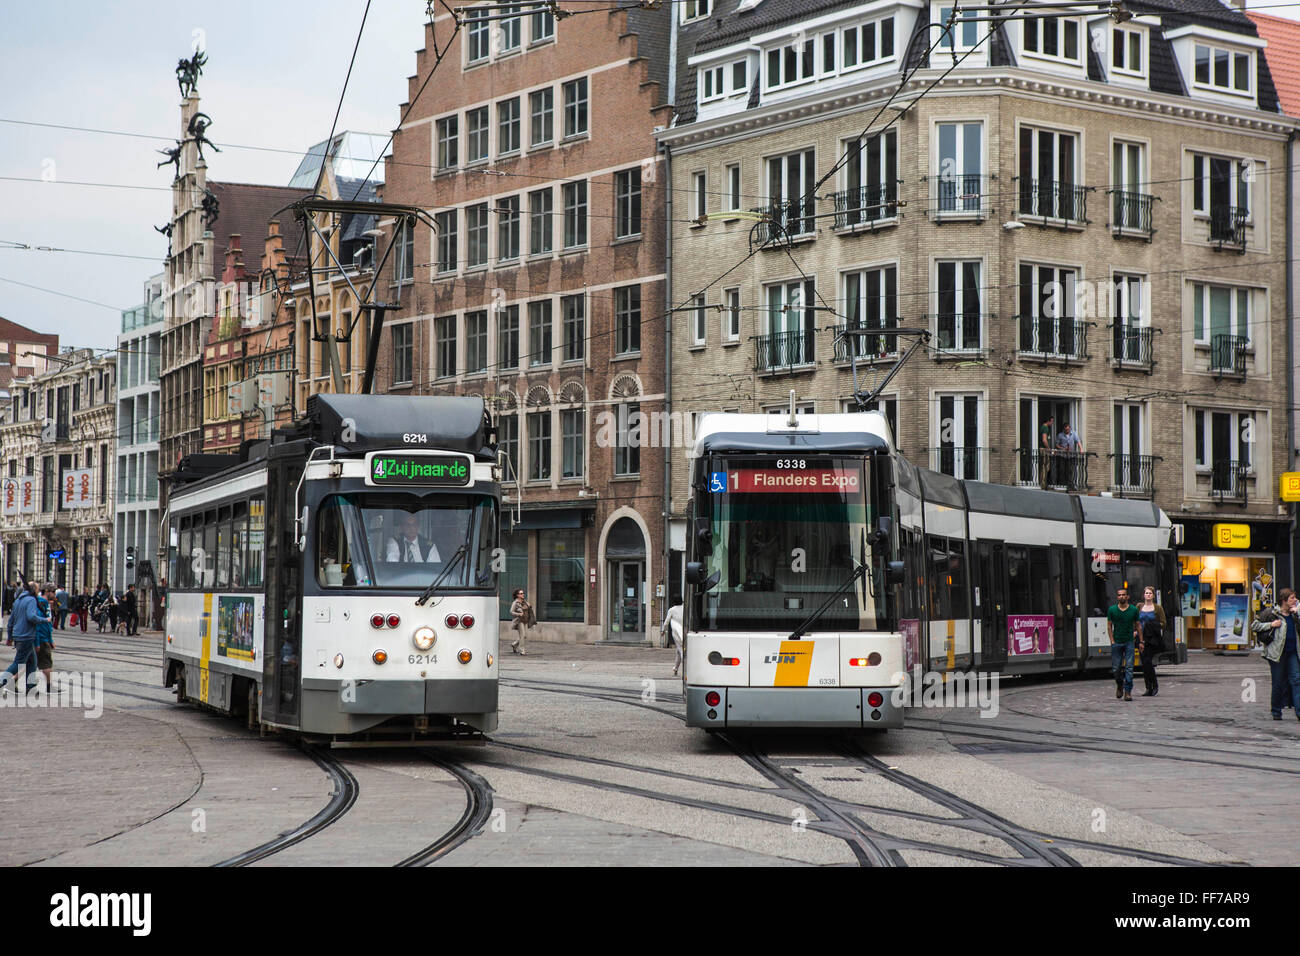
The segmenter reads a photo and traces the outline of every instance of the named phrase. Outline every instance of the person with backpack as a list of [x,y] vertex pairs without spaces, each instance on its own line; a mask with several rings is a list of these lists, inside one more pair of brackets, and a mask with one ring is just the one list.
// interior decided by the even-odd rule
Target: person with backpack
[[48,691],[53,689],[51,676],[52,668],[52,653],[55,647],[52,635],[53,625],[51,610],[56,599],[55,589],[47,584],[43,594],[36,595],[37,609],[50,620],[39,620],[35,626],[35,651],[36,667],[43,673]]
[[1166,616],[1161,606],[1155,602],[1155,588],[1147,585],[1143,592],[1143,600],[1138,609],[1140,633],[1138,639],[1138,646],[1146,689],[1143,696],[1158,696],[1158,683],[1155,667],[1155,657],[1164,650],[1164,631],[1166,624]]
[[15,646],[15,658],[4,672],[0,673],[0,694],[7,694],[9,681],[17,675],[19,668],[25,668],[25,681],[30,682],[37,669],[36,650],[36,624],[41,621],[50,622],[40,614],[35,594],[35,585],[28,585],[16,598],[10,620]]
[[1263,656],[1269,663],[1271,675],[1271,689],[1270,708],[1273,720],[1281,720],[1283,708],[1289,706],[1296,708],[1297,719],[1300,719],[1300,709],[1296,706],[1300,699],[1300,656],[1297,649],[1297,598],[1294,590],[1284,587],[1279,593],[1279,605],[1262,610],[1251,625],[1251,629],[1263,649]]

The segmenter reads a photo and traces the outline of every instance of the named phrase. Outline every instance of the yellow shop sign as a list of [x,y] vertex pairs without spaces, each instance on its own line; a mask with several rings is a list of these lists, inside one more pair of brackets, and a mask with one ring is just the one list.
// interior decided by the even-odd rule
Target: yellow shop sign
[[1248,549],[1250,545],[1250,525],[1221,523],[1212,525],[1212,543],[1217,548],[1240,549]]

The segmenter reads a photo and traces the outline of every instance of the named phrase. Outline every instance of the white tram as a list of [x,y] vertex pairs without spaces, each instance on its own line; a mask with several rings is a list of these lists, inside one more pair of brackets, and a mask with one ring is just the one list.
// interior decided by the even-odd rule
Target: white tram
[[684,610],[686,723],[711,730],[763,727],[870,729],[903,726],[903,704],[921,687],[923,672],[981,671],[1008,674],[1079,671],[1110,667],[1105,613],[1122,584],[1140,601],[1144,585],[1153,585],[1168,618],[1165,660],[1187,660],[1179,597],[1174,525],[1153,503],[981,483],[917,468],[896,454],[887,421],[877,412],[819,415],[794,413],[710,414],[701,419],[692,458]]
[[274,432],[272,440],[248,443],[239,456],[204,456],[178,470],[166,516],[171,554],[165,626],[165,684],[187,699],[268,727],[309,737],[390,740],[491,732],[497,725],[498,604],[492,554],[498,543],[499,481],[494,437],[482,399],[322,394],[309,397],[306,421]]

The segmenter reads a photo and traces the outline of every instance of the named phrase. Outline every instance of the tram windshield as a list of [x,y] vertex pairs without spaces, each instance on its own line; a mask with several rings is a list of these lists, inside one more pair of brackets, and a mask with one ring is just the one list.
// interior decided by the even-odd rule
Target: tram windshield
[[[791,631],[804,621],[851,577],[860,564],[874,561],[868,539],[876,514],[870,483],[870,464],[861,458],[833,457],[732,456],[704,461],[706,493],[696,500],[696,559],[703,563],[705,578],[719,574],[718,584],[703,593],[698,626],[706,630]],[[815,631],[876,629],[878,612],[869,573],[838,596],[814,626]]]
[[496,545],[496,509],[492,498],[481,495],[358,492],[328,496],[316,513],[316,578],[322,588],[409,588],[423,590],[449,565],[463,544],[467,549],[465,559],[456,563],[441,585],[447,588],[496,588],[490,552]]

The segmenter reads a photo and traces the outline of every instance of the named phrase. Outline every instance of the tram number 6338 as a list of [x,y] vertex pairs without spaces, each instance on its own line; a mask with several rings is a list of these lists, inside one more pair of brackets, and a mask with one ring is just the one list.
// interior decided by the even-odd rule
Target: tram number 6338
[[806,460],[802,459],[777,459],[775,463],[776,468],[781,469],[802,469],[806,467]]

